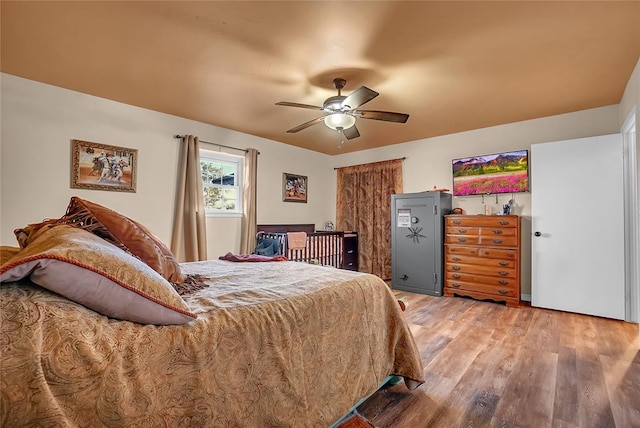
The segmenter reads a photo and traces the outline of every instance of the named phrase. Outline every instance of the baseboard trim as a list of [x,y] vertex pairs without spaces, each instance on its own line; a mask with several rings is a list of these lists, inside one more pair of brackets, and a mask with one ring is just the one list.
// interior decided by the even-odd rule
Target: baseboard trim
[[523,301],[531,302],[531,295],[529,294],[521,294],[520,299]]

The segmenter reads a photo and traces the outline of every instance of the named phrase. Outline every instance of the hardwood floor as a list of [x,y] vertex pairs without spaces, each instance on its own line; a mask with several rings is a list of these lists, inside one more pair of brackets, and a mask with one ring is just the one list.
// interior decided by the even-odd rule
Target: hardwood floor
[[620,321],[529,307],[509,308],[500,304],[463,298],[435,297],[395,291],[410,303],[405,313],[420,352],[425,369],[426,382],[414,391],[408,391],[403,383],[378,391],[357,409],[377,427],[620,427],[640,427],[640,353],[638,349],[638,325]]

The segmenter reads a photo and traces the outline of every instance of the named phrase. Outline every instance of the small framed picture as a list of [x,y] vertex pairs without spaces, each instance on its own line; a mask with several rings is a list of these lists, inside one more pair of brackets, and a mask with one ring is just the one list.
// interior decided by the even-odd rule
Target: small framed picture
[[301,202],[306,203],[308,196],[308,180],[307,176],[298,175],[289,173],[283,173],[283,181],[282,185],[283,189],[283,202]]
[[133,149],[79,140],[72,140],[71,184],[71,188],[128,192],[136,192],[136,172],[137,150]]

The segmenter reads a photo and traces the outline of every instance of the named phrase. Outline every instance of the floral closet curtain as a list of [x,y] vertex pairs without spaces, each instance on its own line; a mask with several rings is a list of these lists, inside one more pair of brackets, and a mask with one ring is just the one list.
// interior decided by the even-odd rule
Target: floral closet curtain
[[391,279],[391,210],[390,195],[403,192],[402,159],[388,161],[338,168],[337,177],[337,207],[336,220],[338,230],[350,230],[358,232],[359,246],[359,271],[375,274],[384,279]]

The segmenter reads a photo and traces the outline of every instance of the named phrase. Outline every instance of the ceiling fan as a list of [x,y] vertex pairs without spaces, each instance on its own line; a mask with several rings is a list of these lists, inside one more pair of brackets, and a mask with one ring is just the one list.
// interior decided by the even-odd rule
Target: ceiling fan
[[370,119],[393,122],[404,123],[408,120],[409,115],[402,113],[372,110],[362,110],[357,108],[377,97],[379,93],[364,86],[362,86],[347,96],[341,95],[341,91],[346,84],[346,80],[341,78],[337,78],[332,81],[334,86],[338,91],[338,95],[327,98],[321,107],[312,105],[282,101],[275,104],[277,105],[295,107],[325,111],[327,114],[304,123],[288,130],[287,133],[295,133],[323,121],[327,127],[337,131],[349,140],[360,136],[359,132],[355,124],[357,118]]

